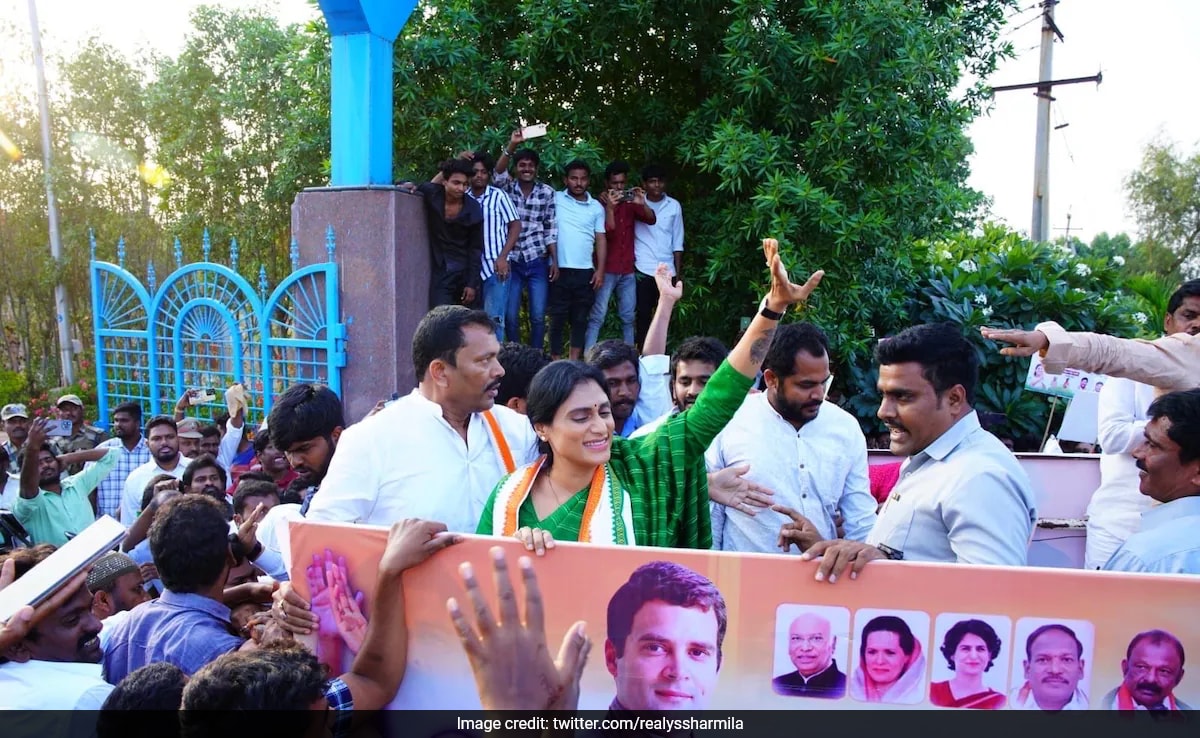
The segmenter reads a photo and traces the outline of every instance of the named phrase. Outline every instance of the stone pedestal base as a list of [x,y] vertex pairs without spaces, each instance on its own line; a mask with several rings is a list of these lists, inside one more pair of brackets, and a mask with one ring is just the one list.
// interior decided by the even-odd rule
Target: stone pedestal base
[[406,395],[416,384],[411,355],[411,340],[417,324],[427,311],[430,268],[428,242],[422,197],[390,187],[367,187],[359,188],[321,188],[305,190],[297,195],[292,207],[292,233],[300,245],[302,265],[326,261],[325,240],[326,228],[332,226],[336,240],[336,261],[340,264],[341,318],[347,327],[347,364],[342,371],[342,399],[348,424],[359,421],[377,402],[398,391]]

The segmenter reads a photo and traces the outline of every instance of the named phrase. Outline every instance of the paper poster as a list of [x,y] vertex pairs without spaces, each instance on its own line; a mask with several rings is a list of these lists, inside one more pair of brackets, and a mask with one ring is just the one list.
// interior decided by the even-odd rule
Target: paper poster
[[1060,374],[1053,374],[1046,372],[1040,356],[1035,353],[1031,358],[1024,388],[1032,391],[1069,399],[1079,393],[1098,394],[1108,379],[1108,375],[1092,374],[1068,367]]
[[[1188,652],[1200,652],[1199,577],[1156,576],[1056,569],[872,562],[860,577],[833,585],[814,581],[815,564],[792,557],[562,543],[533,562],[545,603],[547,642],[554,652],[571,624],[583,619],[594,646],[581,684],[580,710],[607,710],[617,702],[630,709],[932,709],[936,708],[1041,709],[1039,705],[1069,705],[1071,709],[1109,709],[1123,681],[1122,662],[1135,635],[1155,632],[1154,658],[1173,653],[1174,638]],[[465,601],[457,566],[471,561],[482,589],[496,608],[489,548],[504,546],[516,581],[516,558],[526,553],[515,540],[470,536],[404,575],[409,641],[407,671],[392,708],[467,711],[480,707],[472,671],[445,608],[448,597]],[[306,567],[314,555],[343,557],[350,587],[362,591],[364,616],[370,619],[377,568],[387,537],[384,528],[292,522],[293,583],[307,595]],[[1200,704],[1200,675],[1188,672],[1178,685],[1158,696],[1174,705]],[[342,663],[331,665],[333,673],[342,673],[354,655],[343,648]]]

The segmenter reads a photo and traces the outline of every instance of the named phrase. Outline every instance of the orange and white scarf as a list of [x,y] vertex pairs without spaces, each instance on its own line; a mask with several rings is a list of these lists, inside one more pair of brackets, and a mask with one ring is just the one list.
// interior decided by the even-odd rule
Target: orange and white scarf
[[[1114,702],[1114,710],[1130,711],[1138,709],[1139,705],[1135,704],[1134,699],[1123,682],[1116,694],[1116,699]],[[1168,694],[1162,702],[1165,709],[1171,711],[1175,711],[1180,710],[1172,694]]]
[[[606,464],[597,467],[590,485],[577,541],[615,545],[636,545],[629,494],[615,481]],[[514,536],[518,528],[519,510],[529,495],[535,479],[544,466],[547,458],[544,454],[534,462],[511,474],[498,489],[493,509],[493,531],[509,537]]]

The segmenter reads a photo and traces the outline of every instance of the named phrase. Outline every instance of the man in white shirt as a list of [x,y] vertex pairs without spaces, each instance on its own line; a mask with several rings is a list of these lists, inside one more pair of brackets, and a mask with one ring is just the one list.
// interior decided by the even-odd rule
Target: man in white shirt
[[589,318],[596,292],[603,284],[607,244],[605,226],[605,214],[603,206],[589,194],[590,167],[580,159],[566,164],[564,181],[565,189],[555,193],[555,207],[557,222],[557,247],[558,275],[551,280],[547,313],[550,319],[550,353],[556,359],[563,355],[565,322],[570,322],[568,357],[573,360],[579,359],[584,349]]
[[[58,728],[69,728],[73,711],[97,711],[113,688],[102,679],[100,662],[103,656],[99,638],[101,623],[92,613],[92,598],[85,583],[72,578],[75,593],[63,605],[44,615],[23,639],[4,648],[0,655],[0,710],[16,709],[21,711],[56,710]],[[54,551],[52,546],[41,546],[30,549],[17,549],[3,558],[14,559],[16,578],[24,576]],[[13,735],[29,734],[13,727]],[[45,735],[67,735],[72,733],[58,731]],[[95,713],[89,717],[94,726]]]
[[1152,499],[1140,493],[1138,468],[1131,453],[1142,441],[1147,419],[1147,409],[1154,398],[1154,387],[1122,378],[1111,378],[1100,391],[1098,407],[1098,442],[1103,450],[1100,460],[1101,484],[1092,496],[1087,509],[1087,530],[1084,565],[1086,569],[1100,569],[1122,543],[1140,528],[1141,514],[1153,505]]
[[141,511],[141,504],[146,486],[155,475],[162,474],[169,474],[177,479],[182,477],[191,459],[180,453],[176,422],[169,416],[157,416],[147,424],[146,434],[151,460],[130,472],[125,482],[121,499],[120,522],[127,527],[133,524]]
[[710,473],[731,466],[749,466],[746,478],[774,491],[774,503],[787,509],[748,513],[743,509],[712,505],[713,550],[770,553],[779,551],[781,525],[791,522],[791,511],[810,521],[823,540],[838,538],[835,514],[841,512],[846,540],[864,541],[874,524],[876,503],[869,491],[865,437],[855,417],[825,399],[831,380],[827,337],[809,322],[780,325],[764,362],[766,392],[749,395],[732,420],[710,445],[705,458]]
[[680,203],[665,193],[667,180],[665,167],[651,163],[641,170],[641,178],[647,206],[654,212],[655,220],[652,224],[639,221],[634,224],[634,247],[636,295],[635,344],[643,347],[658,297],[654,277],[658,264],[665,263],[669,265],[671,277],[682,275],[682,259],[684,247],[684,226]]
[[[1092,497],[1087,510],[1087,528],[1085,569],[1101,569],[1118,547],[1140,529],[1141,515],[1152,507],[1154,500],[1140,492],[1138,472],[1132,452],[1142,441],[1148,418],[1146,412],[1155,395],[1154,387],[1128,379],[1113,378],[1100,390],[1098,424],[1098,441],[1104,453],[1101,457],[1101,484]],[[1164,335],[1183,333],[1195,336],[1200,333],[1200,280],[1190,280],[1178,288],[1168,300],[1163,327]]]
[[488,313],[459,306],[438,306],[424,317],[414,333],[412,351],[418,386],[413,392],[343,432],[319,493],[313,497],[307,516],[310,520],[389,525],[406,517],[444,522],[451,532],[475,532],[488,495],[505,474],[536,459],[536,436],[527,418],[495,402],[504,371],[498,360],[499,346]]

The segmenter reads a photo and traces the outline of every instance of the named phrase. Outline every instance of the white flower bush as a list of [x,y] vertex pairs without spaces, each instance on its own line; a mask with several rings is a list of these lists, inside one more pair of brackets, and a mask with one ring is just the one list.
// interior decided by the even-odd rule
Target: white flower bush
[[974,273],[978,271],[978,266],[972,259],[964,259],[958,263],[958,268],[967,273]]
[[1126,259],[1122,256],[1116,254],[1113,258],[1113,262],[1119,266],[1124,266],[1126,263]]
[[974,300],[975,304],[980,305],[988,305],[988,299],[986,294],[982,293],[976,293],[974,296]]
[[1074,270],[1077,275],[1082,277],[1086,277],[1091,275],[1091,270],[1089,266],[1085,263],[1076,263]]
[[1134,320],[1140,324],[1144,324],[1148,321],[1148,316],[1144,313],[1139,311],[1132,316]]

